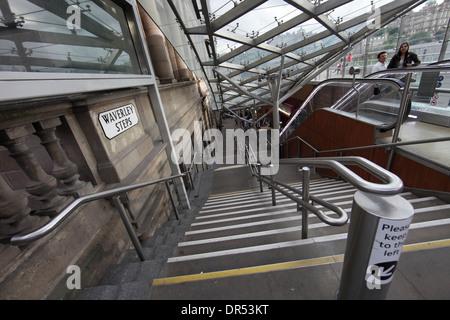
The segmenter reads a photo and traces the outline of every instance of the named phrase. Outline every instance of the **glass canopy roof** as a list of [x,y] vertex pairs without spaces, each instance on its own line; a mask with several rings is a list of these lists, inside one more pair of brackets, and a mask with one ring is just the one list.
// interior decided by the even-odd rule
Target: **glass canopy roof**
[[191,0],[195,16],[184,14],[187,0],[168,0],[172,10],[194,49],[214,96],[218,108],[237,109],[258,105],[275,105],[283,102],[310,80],[351,51],[352,46],[407,12],[422,4],[425,0],[414,1],[410,0],[242,0]]

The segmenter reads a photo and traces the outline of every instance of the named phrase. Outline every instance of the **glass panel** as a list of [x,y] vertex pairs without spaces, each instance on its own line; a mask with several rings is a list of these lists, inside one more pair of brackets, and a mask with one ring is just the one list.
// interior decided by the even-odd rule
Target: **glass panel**
[[446,127],[450,127],[450,109],[449,105],[450,101],[450,71],[444,72],[434,71],[436,72],[430,72],[418,73],[414,75],[414,81],[411,86],[411,90],[413,93],[411,111],[411,118],[416,120]]
[[[253,38],[260,36],[266,32],[269,31],[278,25],[290,19],[296,15],[296,9],[282,0],[269,0],[242,16],[223,28],[225,30],[231,31],[244,36]],[[220,9],[215,10],[221,2],[210,1],[211,6],[210,10],[216,13],[214,18],[218,18],[222,14],[226,13],[224,9],[231,9],[235,6],[231,1]]]
[[323,85],[306,103],[295,111],[299,115],[286,126],[287,136],[297,128],[310,115],[316,110],[324,108],[331,108],[354,116],[370,122],[377,126],[386,127],[395,124],[400,106],[401,96],[398,86],[387,81],[381,81],[377,84],[356,83],[355,89],[351,81],[344,82],[333,82]]
[[123,9],[111,1],[83,1],[77,4],[69,0],[2,0],[0,7],[0,71],[77,73],[112,73],[141,74],[131,36]]
[[[405,142],[450,137],[450,70],[438,70],[431,72],[417,73],[413,74],[413,82],[410,90],[413,94],[412,99],[411,110],[407,119],[402,125],[399,135],[401,142]],[[416,145],[410,145],[402,146],[402,149],[435,164],[440,167],[448,168],[450,165],[450,159],[447,155],[450,149],[450,145],[449,141],[438,142]]]

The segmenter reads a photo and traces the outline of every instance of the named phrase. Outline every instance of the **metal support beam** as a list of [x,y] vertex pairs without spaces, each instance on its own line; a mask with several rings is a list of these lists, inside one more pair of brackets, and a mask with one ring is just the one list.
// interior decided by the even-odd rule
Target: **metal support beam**
[[201,2],[202,8],[201,8],[205,22],[209,38],[209,44],[211,49],[211,53],[213,60],[216,65],[217,62],[217,56],[215,48],[213,35],[211,23],[209,15],[209,11],[208,4],[206,0],[201,0]]
[[214,71],[226,80],[232,85],[241,93],[245,95],[255,99],[259,101],[263,102],[270,106],[272,106],[272,102],[269,101],[259,96],[253,94],[244,89],[238,84],[227,76],[225,75],[217,69],[214,69]]
[[[149,86],[148,89],[149,95],[157,124],[163,141],[166,145],[165,151],[169,162],[172,173],[172,175],[178,175],[182,173],[178,164],[172,161],[172,153],[175,152],[173,143],[171,135],[167,121],[164,111],[162,102],[158,91],[156,86]],[[179,198],[181,204],[183,208],[187,209],[191,208],[189,200],[185,186],[182,178],[179,178],[174,181]]]
[[273,117],[273,121],[272,128],[275,129],[280,129],[279,104],[280,104],[279,99],[280,91],[283,74],[284,65],[285,57],[283,54],[281,57],[279,73],[278,72],[278,77],[273,79],[273,82],[269,81],[272,87],[271,89],[272,93]]
[[448,44],[450,35],[450,30],[449,32],[450,26],[450,17],[447,24],[447,25],[445,34],[438,61],[442,61],[445,60],[445,55],[447,51]]

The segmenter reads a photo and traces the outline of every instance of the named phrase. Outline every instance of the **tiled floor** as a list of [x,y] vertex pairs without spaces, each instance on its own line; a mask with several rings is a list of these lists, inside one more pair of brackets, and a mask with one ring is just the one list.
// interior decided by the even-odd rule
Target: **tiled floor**
[[[450,168],[450,141],[445,141],[441,142],[437,142],[424,144],[420,144],[400,146],[399,148],[407,152],[414,154],[420,158],[429,160],[438,165],[443,167]],[[450,128],[443,127],[416,121],[411,121],[403,124],[399,136],[401,140],[400,142],[406,142],[446,137],[450,138]],[[386,137],[381,139],[380,140],[384,143],[391,143],[392,137]]]

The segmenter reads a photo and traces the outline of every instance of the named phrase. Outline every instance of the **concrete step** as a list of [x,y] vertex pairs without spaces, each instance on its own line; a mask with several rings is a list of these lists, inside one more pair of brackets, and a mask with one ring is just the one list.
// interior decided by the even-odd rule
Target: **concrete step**
[[[194,273],[209,272],[284,262],[290,259],[298,260],[311,258],[308,254],[313,251],[320,255],[327,253],[342,254],[345,247],[348,225],[340,227],[331,227],[323,223],[310,213],[309,221],[309,239],[301,240],[301,214],[297,212],[296,204],[285,197],[277,196],[277,206],[271,206],[271,192],[245,191],[245,196],[233,194],[222,195],[218,198],[214,197],[214,201],[207,201],[203,209],[185,234],[185,240],[178,244],[177,256],[169,259],[166,268],[166,276],[170,277]],[[426,237],[430,228],[445,229],[448,222],[450,205],[444,203],[433,196],[419,198],[408,192],[400,194],[412,204],[416,211],[411,228],[414,237],[422,241],[434,240],[434,237]],[[324,183],[311,189],[312,194],[321,195],[325,199],[341,207],[350,215],[355,190],[345,183]],[[334,213],[324,210],[328,215]],[[421,230],[426,228],[428,232]]]
[[[341,227],[332,227],[322,222],[314,214],[309,215],[309,239],[301,239],[301,213],[297,212],[297,206],[293,201],[277,192],[277,206],[272,205],[271,191],[264,187],[263,193],[256,189],[211,196],[198,208],[180,213],[180,220],[170,219],[153,236],[142,243],[147,260],[141,263],[134,249],[128,250],[118,264],[110,267],[98,286],[83,289],[78,299],[132,299],[161,298],[159,289],[164,286],[164,279],[175,279],[179,277],[199,277],[203,274],[212,274],[214,279],[215,272],[235,274],[232,270],[267,270],[266,266],[283,265],[284,273],[290,273],[288,266],[294,260],[293,268],[318,262],[317,268],[322,265],[323,257],[336,257],[331,259],[342,259],[345,248],[349,223]],[[406,243],[412,244],[449,238],[450,222],[450,204],[446,204],[432,196],[419,198],[410,192],[400,194],[414,206],[415,212]],[[355,189],[346,182],[326,179],[311,182],[310,193],[341,207],[350,215]],[[187,288],[202,287],[191,280],[188,287],[184,282],[171,287],[171,298],[182,296],[189,299]],[[209,293],[208,298],[217,298],[221,295],[213,286],[204,291]],[[257,277],[249,276],[241,279],[245,282]],[[300,190],[302,185],[297,183],[293,185]],[[324,209],[325,213],[333,215],[328,209]],[[202,279],[201,283],[211,283]]]
[[176,253],[177,244],[184,238],[184,232],[189,229],[194,217],[189,217],[183,216],[183,212],[180,213],[180,220],[175,220],[174,217],[164,223],[162,227],[151,237],[141,243],[146,258],[145,262],[140,260],[134,247],[127,250],[124,254],[119,262],[109,267],[100,281],[97,286],[83,288],[76,298],[79,300],[137,300],[147,299],[154,279],[163,277],[166,263],[168,258],[174,256]]
[[[213,273],[196,274],[185,276],[169,278],[155,279],[150,294],[150,299],[173,299],[206,300],[214,299],[233,300],[309,300],[313,299],[322,300],[336,300],[336,294],[339,287],[344,255],[322,256],[314,259],[291,261],[284,263],[229,270]],[[450,295],[450,282],[447,275],[449,271],[448,257],[450,253],[450,239],[405,246],[386,300],[407,300],[444,299]],[[430,273],[430,263],[432,263],[431,269],[439,271]]]
[[[232,212],[236,210],[239,210],[255,208],[261,208],[265,206],[272,206],[271,192],[266,191],[262,193],[255,191],[248,198],[240,199],[226,198],[227,201],[223,201],[221,203],[212,205],[205,207],[199,213],[199,217],[203,217],[220,213]],[[311,190],[311,194],[320,197],[331,197],[338,194],[341,196],[345,196],[352,197],[355,191],[354,187],[347,184],[345,185],[341,185],[332,189]],[[292,203],[292,200],[277,192],[276,203],[279,204]],[[234,202],[235,203],[230,205],[228,201]],[[299,196],[290,191],[289,193]]]
[[[316,258],[323,256],[330,256],[344,253],[346,244],[347,232],[322,236],[312,237],[305,239],[273,243],[240,248],[236,248],[218,251],[193,254],[169,258],[167,263],[165,276],[169,277],[227,270],[279,263],[295,260],[300,260]],[[450,218],[417,223],[412,223],[408,234],[407,243],[412,243],[437,240],[448,237],[448,232],[450,224]]]
[[[162,277],[167,259],[175,255],[178,242],[184,238],[184,233],[189,230],[192,222],[200,209],[206,201],[209,195],[210,181],[207,179],[203,187],[202,197],[194,195],[190,200],[191,208],[183,210],[179,207],[179,215],[180,219],[176,220],[174,214],[157,230],[153,236],[145,240],[141,243],[146,260],[141,262],[133,247],[126,250],[118,263],[110,266],[97,286],[83,288],[75,299],[84,300],[119,300],[148,299],[149,294],[153,279]],[[207,170],[202,176],[207,176],[212,174],[212,170]]]
[[[262,194],[270,194],[270,190],[266,187],[264,187],[263,192],[260,192],[260,189],[254,189],[241,192],[237,193],[233,193],[222,195],[216,195],[212,196],[208,199],[202,209],[207,209],[208,207],[216,205],[227,201],[231,199],[238,200],[245,200],[247,199],[258,198],[260,194],[262,198],[264,195]],[[349,185],[342,181],[331,181],[327,180],[325,181],[320,181],[312,182],[310,186],[310,190],[315,191],[319,191],[325,189],[329,189],[334,187],[345,186]],[[289,185],[296,188],[301,189],[301,183],[294,183]],[[278,194],[279,197],[283,195]]]

